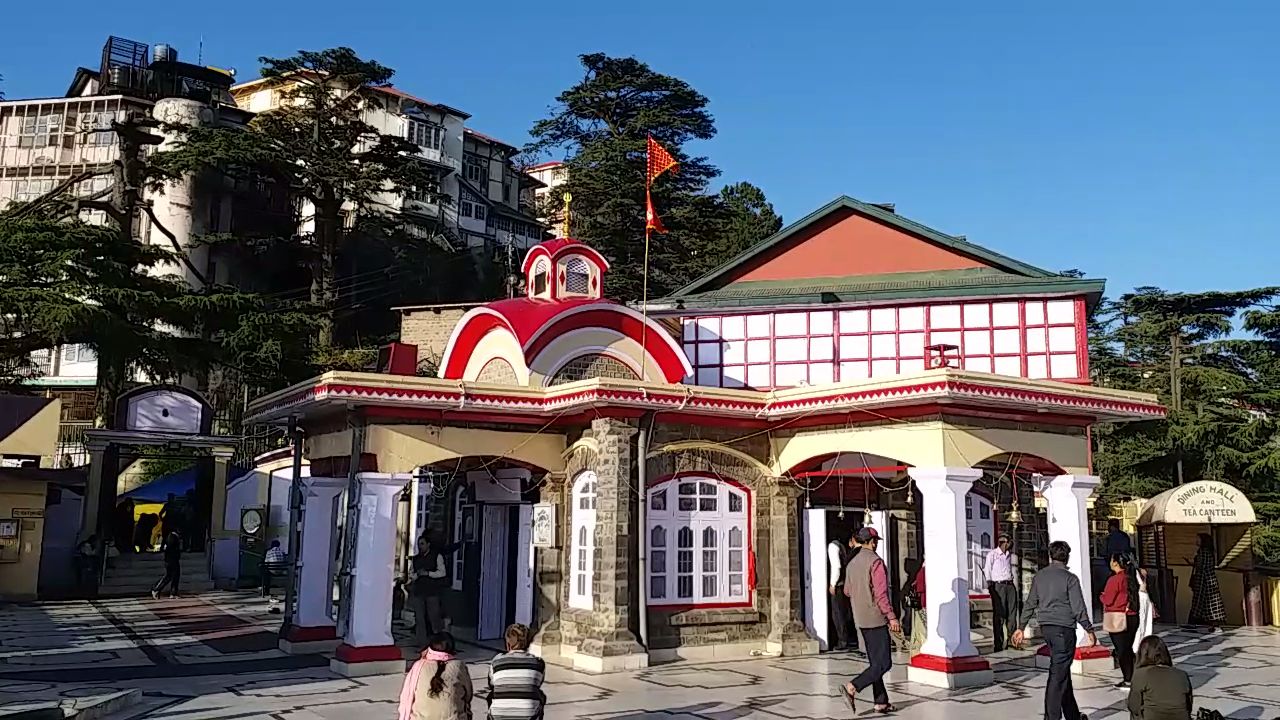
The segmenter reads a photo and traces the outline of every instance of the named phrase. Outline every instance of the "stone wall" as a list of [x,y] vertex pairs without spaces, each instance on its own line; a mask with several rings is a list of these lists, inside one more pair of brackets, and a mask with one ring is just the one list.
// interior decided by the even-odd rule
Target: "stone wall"
[[430,361],[438,365],[454,327],[464,314],[479,304],[456,304],[408,308],[401,310],[401,319],[400,342],[416,345],[418,362]]

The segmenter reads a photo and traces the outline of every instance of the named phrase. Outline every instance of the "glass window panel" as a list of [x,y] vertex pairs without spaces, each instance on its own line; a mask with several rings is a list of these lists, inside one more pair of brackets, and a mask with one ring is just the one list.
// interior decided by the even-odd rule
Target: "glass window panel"
[[717,594],[717,577],[714,575],[704,575],[702,578],[702,593],[703,597],[714,598]]
[[767,362],[771,359],[772,355],[771,350],[771,342],[768,340],[750,340],[747,344],[747,361],[752,363]]
[[788,364],[784,365],[777,365],[775,369],[775,384],[782,387],[793,386],[808,381],[806,364]]
[[984,328],[990,326],[990,306],[986,303],[979,303],[977,304],[967,304],[963,306],[963,320],[965,328]]
[[947,329],[960,327],[960,307],[956,305],[939,305],[930,308],[930,329]]
[[584,596],[586,593],[586,578],[585,574],[578,576],[576,581],[577,585],[576,591],[579,596]]
[[703,530],[702,537],[703,546],[707,548],[715,548],[717,544],[717,537],[715,529],[711,527],[708,527]]
[[654,568],[655,572],[661,573],[666,565],[666,550],[653,550],[651,553],[651,567]]
[[678,578],[677,597],[681,599],[693,598],[693,580],[691,575],[685,575]]
[[892,331],[897,329],[897,313],[896,308],[876,308],[871,310],[870,319],[870,326],[872,331]]
[[1027,359],[1027,377],[1033,379],[1043,379],[1048,377],[1048,368],[1046,355],[1030,355]]
[[702,572],[716,572],[716,556],[717,554],[715,550],[704,550],[702,554]]
[[693,569],[693,553],[689,550],[680,550],[677,554],[677,569],[678,573],[691,573]]
[[740,597],[744,595],[743,582],[743,576],[740,574],[729,574],[729,595],[732,597]]
[[869,328],[869,310],[861,309],[863,310],[852,310],[840,312],[839,317],[840,333],[851,333],[866,332]]
[[666,578],[663,576],[650,576],[650,597],[654,599],[666,599]]
[[698,354],[698,365],[702,366],[715,365],[719,365],[721,361],[721,345],[718,341],[711,343],[699,343]]
[[891,358],[897,356],[896,335],[891,334],[871,335],[871,353],[873,358]]
[[1048,342],[1050,351],[1074,351],[1076,346],[1075,327],[1052,327],[1048,329]]
[[697,334],[697,339],[705,341],[716,340],[720,339],[719,328],[719,318],[699,318],[697,322],[698,329]]
[[657,548],[666,548],[666,529],[661,526],[655,526],[650,533],[650,546]]
[[834,355],[834,340],[830,337],[816,337],[809,340],[809,360],[831,360]]
[[921,372],[925,370],[925,362],[923,358],[916,358],[914,359],[904,359],[899,361],[899,372],[903,374]]
[[1017,327],[1019,323],[1018,303],[1008,302],[1010,303],[994,303],[992,306],[992,323],[993,327]]
[[717,508],[717,502],[716,498],[708,498],[704,497],[699,499],[698,509],[702,512],[714,512]]
[[869,377],[869,363],[862,361],[857,362],[842,362],[840,365],[840,377],[841,381],[845,381],[863,379]]
[[902,357],[923,357],[924,353],[925,334],[913,332],[911,333],[902,333],[898,336],[899,352]]
[[1046,316],[1048,324],[1073,324],[1075,319],[1074,301],[1070,300],[1054,300],[1046,302]]
[[720,369],[717,367],[707,367],[697,369],[697,385],[707,387],[715,387],[720,385]]
[[780,339],[776,341],[776,345],[775,358],[781,362],[803,360],[808,360],[808,341],[803,338],[793,338],[789,339]]
[[749,386],[756,388],[770,387],[772,384],[770,377],[770,367],[767,365],[750,365],[747,371],[747,382]]
[[808,334],[807,313],[778,313],[774,319],[774,334],[779,337],[786,336],[800,336]]
[[992,371],[992,365],[991,358],[986,356],[978,356],[974,357],[966,357],[964,361],[964,369],[976,372],[986,372],[988,373]]
[[925,312],[923,307],[905,307],[898,309],[898,316],[899,330],[921,330],[925,329]]
[[1021,376],[1021,358],[1014,356],[1000,356],[995,358],[994,363],[994,372],[998,374],[1014,377]]
[[739,388],[746,386],[746,367],[741,365],[730,365],[723,368],[723,386],[729,388]]
[[1050,356],[1050,376],[1056,378],[1076,378],[1079,373],[1076,354],[1068,354],[1054,355]]
[[718,488],[714,483],[704,482],[700,482],[698,485],[698,493],[702,495],[714,495],[718,494]]
[[678,495],[694,495],[698,494],[697,483],[695,482],[682,482],[678,484]]
[[1030,353],[1044,352],[1046,349],[1046,334],[1044,328],[1029,328],[1026,332],[1026,351]]
[[[729,512],[742,512],[744,508],[744,503],[743,496],[738,493],[730,491],[729,496]],[[732,540],[732,530],[730,536]]]
[[840,336],[840,355],[842,359],[865,359],[869,357],[868,350],[868,336],[864,335],[858,336]]
[[747,338],[767,338],[770,334],[770,317],[767,315],[754,315],[746,317]]
[[898,374],[897,365],[897,360],[877,360],[872,362],[871,367],[871,377],[883,377],[892,376]]
[[743,534],[741,528],[735,526],[730,528],[728,535],[728,546],[731,548],[741,548],[742,546]]
[[1020,338],[1021,332],[1016,329],[1000,329],[993,332],[993,352],[997,354],[1016,354],[1020,352],[1021,348]]
[[652,492],[650,499],[650,504],[651,510],[660,511],[665,511],[667,508],[667,491],[665,488],[661,490]]
[[728,558],[728,569],[732,572],[741,572],[743,568],[742,555],[742,551],[738,550],[730,550]]
[[746,324],[744,316],[731,316],[722,318],[721,334],[724,339],[734,340],[743,339],[746,335]]
[[814,335],[825,334],[829,335],[833,332],[834,314],[830,311],[823,311],[819,312],[812,312],[809,316],[809,334]]
[[975,331],[967,330],[964,334],[964,344],[963,348],[966,355],[975,355],[990,354],[991,350],[991,335],[989,330],[981,330]]
[[1040,301],[1028,301],[1025,306],[1025,311],[1026,323],[1028,326],[1035,325],[1043,325],[1045,322],[1045,314],[1044,303]]
[[830,362],[822,363],[809,363],[809,378],[808,382],[812,385],[828,384],[834,382],[834,364]]
[[740,340],[725,342],[723,349],[723,362],[726,364],[740,364],[746,362],[746,341]]
[[961,339],[961,333],[958,331],[947,331],[943,332],[930,332],[930,344],[935,345],[944,344],[959,347]]
[[694,510],[696,506],[695,499],[690,497],[681,497],[678,501],[678,510],[682,512],[690,512]]
[[696,339],[697,329],[697,324],[695,320],[688,320],[688,319],[683,322],[683,339],[687,341],[692,341]]

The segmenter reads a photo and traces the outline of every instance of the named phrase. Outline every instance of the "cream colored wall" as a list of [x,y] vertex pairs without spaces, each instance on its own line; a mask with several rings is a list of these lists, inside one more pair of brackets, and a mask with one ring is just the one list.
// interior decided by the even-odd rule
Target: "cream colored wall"
[[1041,457],[1063,468],[1069,473],[1087,474],[1088,446],[1086,437],[1031,431],[958,427],[940,420],[854,428],[828,428],[799,431],[789,436],[775,436],[772,441],[775,472],[783,473],[811,458],[842,451],[875,454],[917,467],[943,466],[972,467],[993,456],[1008,453],[1019,453]]
[[[378,471],[394,473],[411,472],[422,466],[463,457],[476,456],[502,457],[551,471],[562,471],[564,467],[565,436],[555,433],[537,432],[535,428],[526,433],[460,427],[416,425],[371,425],[367,427],[364,450],[377,456]],[[307,458],[351,456],[351,432],[346,430],[309,437],[306,441]]]
[[[15,562],[0,562],[0,600],[11,601],[32,600],[37,597],[40,561],[44,524],[43,518],[19,519],[21,527],[19,542],[19,560]],[[0,519],[12,519],[14,508],[45,510],[47,483],[40,481],[0,480]]]
[[486,333],[472,352],[463,373],[463,380],[476,381],[486,364],[494,358],[500,358],[510,364],[516,376],[517,382],[522,385],[530,385],[530,370],[525,364],[523,351],[519,343],[509,331],[499,328]]

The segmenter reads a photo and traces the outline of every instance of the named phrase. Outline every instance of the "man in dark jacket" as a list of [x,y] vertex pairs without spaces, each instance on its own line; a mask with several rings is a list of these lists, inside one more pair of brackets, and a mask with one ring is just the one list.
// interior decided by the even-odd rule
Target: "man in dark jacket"
[[[1085,630],[1087,646],[1097,645],[1088,604],[1084,600],[1079,579],[1067,567],[1071,551],[1070,545],[1057,540],[1049,545],[1050,564],[1034,576],[1024,609],[1024,623],[1036,618],[1050,650],[1050,670],[1045,692],[1045,720],[1087,720],[1087,716],[1081,713],[1075,698],[1070,672],[1076,649],[1076,626]],[[1010,643],[1015,647],[1023,646],[1026,634],[1022,628],[1013,634]]]
[[180,566],[180,560],[182,553],[182,539],[179,532],[175,531],[170,532],[166,537],[163,551],[165,568],[165,573],[161,580],[154,587],[151,592],[153,598],[158,598],[160,593],[165,587],[169,585],[169,598],[177,597],[181,571]]

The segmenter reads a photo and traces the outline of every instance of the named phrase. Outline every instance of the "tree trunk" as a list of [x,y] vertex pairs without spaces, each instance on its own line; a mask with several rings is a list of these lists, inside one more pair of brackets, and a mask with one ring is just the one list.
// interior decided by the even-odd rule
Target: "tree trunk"
[[323,200],[316,208],[316,256],[313,262],[311,289],[311,302],[322,309],[317,334],[317,342],[320,347],[330,347],[334,346],[335,324],[335,307],[337,302],[336,261],[339,234],[341,230],[340,202],[333,197],[332,191],[327,191]]

